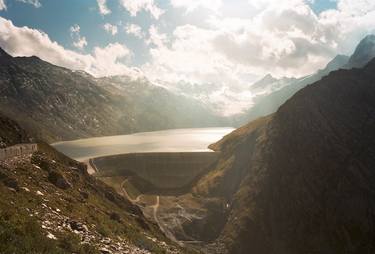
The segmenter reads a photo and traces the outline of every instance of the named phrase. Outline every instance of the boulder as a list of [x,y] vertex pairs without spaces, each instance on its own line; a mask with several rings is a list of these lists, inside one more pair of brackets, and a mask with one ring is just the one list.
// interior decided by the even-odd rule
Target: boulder
[[71,185],[61,173],[57,171],[50,171],[48,175],[48,180],[57,187],[64,190],[71,188]]

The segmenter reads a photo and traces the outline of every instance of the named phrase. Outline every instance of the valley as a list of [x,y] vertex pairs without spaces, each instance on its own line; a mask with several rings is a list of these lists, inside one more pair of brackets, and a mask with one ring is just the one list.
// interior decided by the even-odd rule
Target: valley
[[105,0],[70,1],[45,0],[0,0],[0,254],[375,254],[375,5],[366,0],[322,0],[265,1]]
[[[208,149],[208,145],[231,132],[232,128],[207,128],[203,129],[179,129],[136,134],[114,137],[109,137],[63,142],[59,142],[53,145],[59,150],[87,163],[89,171],[92,175],[115,189],[119,193],[141,209],[146,218],[157,223],[167,237],[183,246],[188,246],[193,249],[203,245],[203,241],[214,238],[208,231],[202,240],[198,232],[203,229],[196,229],[206,218],[208,212],[212,210],[220,210],[225,206],[214,199],[208,200],[195,197],[191,194],[190,190],[199,177],[207,173],[208,169],[214,165],[220,154]],[[190,225],[194,220],[198,225]],[[111,151],[115,154],[110,155]]]

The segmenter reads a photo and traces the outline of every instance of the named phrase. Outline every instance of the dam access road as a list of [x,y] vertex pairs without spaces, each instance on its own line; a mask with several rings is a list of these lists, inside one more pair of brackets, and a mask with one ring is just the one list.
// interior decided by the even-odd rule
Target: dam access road
[[[162,220],[159,214],[162,205],[161,198],[167,202],[169,196],[181,195],[188,192],[189,188],[194,181],[216,162],[219,155],[217,152],[186,152],[170,153],[137,153],[107,156],[96,158],[89,160],[90,171],[95,172],[93,175],[115,188],[121,194],[134,204],[138,205],[142,210],[145,216],[157,223],[166,236],[172,240],[182,245],[189,243],[198,243],[188,235],[183,228],[181,221],[197,218],[196,214],[190,212],[189,208],[185,208],[182,204],[175,203],[177,215],[180,219],[173,219],[174,215],[162,215]],[[179,233],[179,236],[183,239],[177,239],[174,233],[176,229]]]
[[87,172],[100,180],[111,186],[119,193],[138,206],[149,219],[155,221],[170,239],[182,244],[199,243],[200,238],[190,234],[192,230],[187,226],[206,219],[207,208],[217,204],[217,210],[221,211],[221,204],[213,200],[207,202],[191,195],[191,185],[216,162],[218,155],[207,147],[218,140],[235,129],[231,127],[216,128],[179,129],[140,133],[125,135],[92,138],[60,142],[52,144],[56,149],[70,157],[87,164]]

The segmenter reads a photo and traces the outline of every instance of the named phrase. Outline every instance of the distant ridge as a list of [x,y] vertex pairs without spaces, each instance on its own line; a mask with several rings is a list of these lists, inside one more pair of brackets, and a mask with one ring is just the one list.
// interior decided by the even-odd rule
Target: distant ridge
[[286,84],[284,84],[282,88],[271,93],[256,100],[254,106],[242,114],[238,115],[236,119],[236,125],[242,125],[248,122],[256,119],[273,113],[285,102],[298,91],[306,86],[315,82],[319,80],[323,77],[327,75],[331,72],[339,69],[343,67],[348,61],[349,57],[344,55],[338,55],[328,63],[324,69],[320,70],[313,74],[299,79],[289,79]]
[[362,39],[356,48],[353,54],[350,58],[348,62],[344,67],[348,69],[353,68],[361,68],[363,67],[372,60],[375,56],[375,35],[369,35]]

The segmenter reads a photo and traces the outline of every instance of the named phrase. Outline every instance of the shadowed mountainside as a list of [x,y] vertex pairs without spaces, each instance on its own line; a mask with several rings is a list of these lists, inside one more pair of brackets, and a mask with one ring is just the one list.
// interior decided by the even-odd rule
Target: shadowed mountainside
[[193,190],[195,194],[204,197],[219,197],[229,204],[231,211],[216,243],[225,243],[228,253],[235,254],[255,253],[260,254],[341,253],[374,253],[375,249],[375,202],[375,131],[375,59],[362,69],[340,70],[332,73],[318,82],[299,91],[278,110],[274,115],[252,122],[228,135],[210,147],[221,152],[222,156],[216,166],[196,184]]

